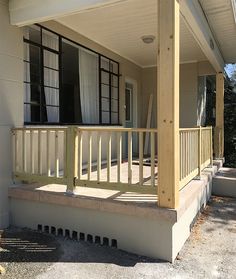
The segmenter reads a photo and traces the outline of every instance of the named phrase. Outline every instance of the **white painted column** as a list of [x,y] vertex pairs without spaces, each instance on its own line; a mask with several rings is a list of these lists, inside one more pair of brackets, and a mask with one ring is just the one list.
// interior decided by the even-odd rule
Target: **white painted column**
[[10,129],[14,126],[23,126],[23,55],[23,37],[21,29],[10,25],[9,20],[8,1],[4,0],[0,0],[0,156],[0,229],[7,227],[9,223],[8,196],[8,188],[12,183],[12,150]]

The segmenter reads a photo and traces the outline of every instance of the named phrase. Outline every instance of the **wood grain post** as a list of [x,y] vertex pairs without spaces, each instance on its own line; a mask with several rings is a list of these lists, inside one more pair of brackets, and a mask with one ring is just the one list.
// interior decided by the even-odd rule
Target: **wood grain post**
[[158,0],[158,35],[157,37],[159,42],[158,57],[158,81],[157,104],[158,139],[158,205],[162,207],[173,208],[177,208],[179,203],[179,120],[179,31],[179,0]]
[[214,137],[214,150],[215,158],[223,158],[224,156],[224,77],[223,73],[218,73],[216,76],[216,123]]
[[75,180],[78,176],[78,134],[77,127],[72,126],[67,128],[66,135],[66,167],[67,189],[67,193],[73,193],[75,185]]
[[198,174],[199,178],[201,177],[201,173],[202,157],[202,132],[201,127],[200,125],[198,132]]

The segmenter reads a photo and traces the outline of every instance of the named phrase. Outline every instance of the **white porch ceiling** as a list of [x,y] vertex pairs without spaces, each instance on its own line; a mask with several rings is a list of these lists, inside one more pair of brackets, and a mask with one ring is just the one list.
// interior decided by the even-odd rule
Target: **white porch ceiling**
[[[148,0],[148,6],[146,1],[142,0],[128,0],[114,6],[107,6],[85,11],[68,16],[55,19],[62,24],[91,39],[113,51],[143,67],[147,67],[156,64],[157,42],[158,37],[153,44],[147,45],[142,42],[141,37],[144,35],[154,35],[157,37],[157,0]],[[180,25],[180,59],[181,63],[184,63],[192,61],[200,61],[207,60],[199,46],[181,18]]]
[[210,26],[215,38],[217,41],[222,53],[226,63],[236,63],[236,24],[232,7],[233,1],[236,6],[236,0],[200,0],[200,2],[207,18]]

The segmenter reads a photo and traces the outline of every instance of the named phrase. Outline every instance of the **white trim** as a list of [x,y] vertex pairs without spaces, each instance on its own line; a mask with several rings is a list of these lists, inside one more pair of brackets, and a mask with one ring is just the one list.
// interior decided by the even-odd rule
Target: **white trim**
[[[198,1],[194,0],[180,0],[180,12],[183,20],[186,24],[190,31],[193,35],[195,39],[198,43],[203,52],[209,61],[217,72],[222,72],[224,69],[225,63],[220,50],[208,24],[208,23],[201,6]],[[214,49],[211,48],[210,39],[214,45]]]
[[[186,61],[180,62],[180,65],[186,64],[190,64],[204,62],[210,62],[207,60],[188,60],[190,61]],[[152,64],[154,65],[149,65],[141,67],[144,68],[142,69],[157,67],[157,64]]]

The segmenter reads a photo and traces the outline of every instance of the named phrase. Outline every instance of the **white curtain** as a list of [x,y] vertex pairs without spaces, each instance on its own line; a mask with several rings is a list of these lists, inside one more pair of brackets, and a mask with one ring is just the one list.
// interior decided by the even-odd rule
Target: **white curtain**
[[88,124],[99,124],[99,95],[98,60],[98,56],[95,54],[90,52],[83,48],[79,48],[79,62],[80,84],[80,93],[81,103],[82,119],[83,123]]
[[[45,87],[44,88],[46,103],[47,114],[47,118],[48,122],[59,122],[59,75],[58,68],[59,70],[58,59],[58,55],[52,52],[45,50],[44,51],[44,66],[45,66],[50,68],[44,68],[44,83]],[[51,48],[57,50],[58,48],[58,39],[55,35],[44,30],[43,29],[42,39],[43,45]],[[46,87],[49,86],[51,87]],[[54,88],[49,88],[52,87]]]

